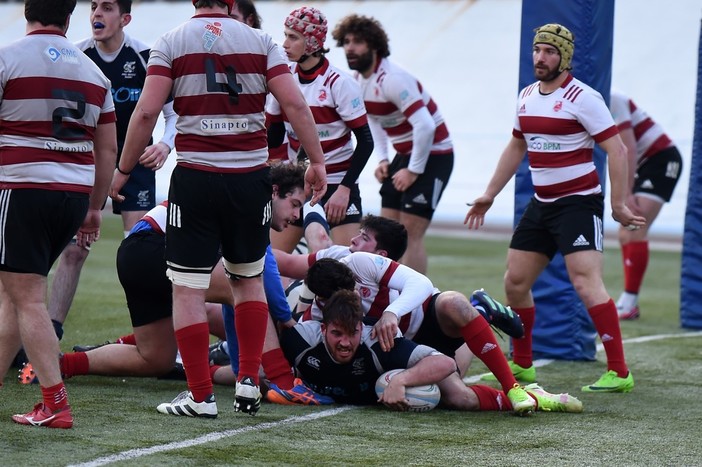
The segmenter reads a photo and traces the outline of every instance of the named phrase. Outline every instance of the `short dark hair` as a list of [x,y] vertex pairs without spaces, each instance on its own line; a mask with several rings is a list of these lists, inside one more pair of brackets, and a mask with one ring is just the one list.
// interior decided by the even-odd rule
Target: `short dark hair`
[[260,16],[257,11],[253,1],[249,0],[235,0],[234,2],[237,7],[242,15],[245,23],[248,24],[247,20],[251,16],[253,20],[251,26],[251,27],[255,29],[261,29],[262,24],[262,20]]
[[226,7],[227,11],[230,12],[231,8],[230,6],[234,0],[227,0],[229,1],[221,0],[193,0],[193,5],[197,8],[205,8],[217,6],[222,7]]
[[403,256],[407,248],[408,242],[408,234],[404,225],[394,220],[385,217],[368,214],[362,218],[360,225],[360,229],[372,232],[377,243],[377,250],[386,250],[388,258],[397,261]]
[[353,14],[345,17],[337,24],[332,33],[332,36],[338,47],[342,47],[345,39],[346,35],[351,34],[364,41],[368,44],[369,48],[376,51],[379,57],[384,58],[390,56],[389,40],[387,35],[379,21],[374,18]]
[[24,11],[25,18],[29,23],[37,22],[45,26],[55,26],[61,28],[65,28],[69,17],[73,12],[76,6],[76,0],[25,0]]
[[272,184],[278,186],[278,196],[284,197],[291,193],[297,188],[304,190],[304,183],[305,165],[297,163],[277,162],[272,164],[271,163],[270,175]]
[[124,14],[131,13],[132,1],[133,0],[116,0],[116,2],[119,8],[121,14]]
[[334,324],[350,334],[357,330],[358,324],[363,321],[364,313],[361,304],[360,298],[354,291],[344,290],[339,290],[333,293],[326,302],[323,311],[322,321],[325,325]]
[[309,269],[306,276],[305,281],[310,291],[323,300],[328,300],[337,290],[355,290],[356,283],[353,272],[348,266],[332,258],[321,258],[314,263]]

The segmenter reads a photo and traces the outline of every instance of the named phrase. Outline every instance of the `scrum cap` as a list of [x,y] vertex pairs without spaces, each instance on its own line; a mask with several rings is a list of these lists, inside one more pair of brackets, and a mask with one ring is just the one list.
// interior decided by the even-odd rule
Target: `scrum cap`
[[[233,7],[235,0],[216,0],[226,5],[227,6],[228,14],[231,14],[231,11]],[[193,5],[197,5],[196,4],[198,0],[192,0]]]
[[574,51],[574,38],[572,33],[564,26],[557,24],[546,24],[534,30],[535,34],[533,44],[544,43],[551,45],[557,48],[560,54],[561,58],[559,67],[559,71],[570,70]]
[[305,44],[304,55],[310,55],[322,49],[323,49],[328,27],[326,18],[320,10],[312,7],[302,7],[292,11],[285,20],[284,26],[302,34],[305,39]]

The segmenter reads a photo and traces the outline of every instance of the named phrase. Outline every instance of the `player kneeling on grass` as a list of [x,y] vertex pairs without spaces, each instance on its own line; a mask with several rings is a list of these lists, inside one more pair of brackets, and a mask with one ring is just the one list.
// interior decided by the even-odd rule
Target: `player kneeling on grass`
[[[320,394],[332,397],[336,402],[363,405],[382,403],[395,410],[404,411],[411,409],[405,394],[406,387],[437,384],[441,392],[441,406],[450,409],[472,411],[511,411],[512,407],[504,392],[484,385],[466,386],[458,375],[454,360],[430,347],[418,344],[405,338],[398,332],[394,345],[389,351],[383,351],[377,339],[371,337],[372,327],[363,325],[363,313],[359,296],[353,291],[339,290],[323,303],[318,296],[323,315],[321,322],[313,320],[299,323],[281,333],[281,344],[286,357],[293,365],[300,378],[311,388]],[[536,409],[544,411],[582,412],[582,404],[578,399],[567,394],[550,394],[533,383],[524,389],[536,402]],[[392,378],[380,399],[375,392],[375,383],[379,376],[387,371],[398,368],[406,369]],[[286,397],[286,392],[273,384],[266,397],[273,402],[285,403],[294,398]]]

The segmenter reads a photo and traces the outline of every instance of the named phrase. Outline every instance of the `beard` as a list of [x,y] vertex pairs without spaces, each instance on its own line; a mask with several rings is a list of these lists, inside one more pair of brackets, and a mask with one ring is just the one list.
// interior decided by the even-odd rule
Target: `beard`
[[543,82],[549,82],[554,80],[562,73],[557,69],[560,64],[553,68],[549,68],[544,66],[540,67],[534,66],[534,74],[536,79]]
[[[354,63],[348,63],[348,65],[351,70],[358,71],[362,73],[366,71],[371,67],[373,60],[373,56],[372,51],[368,50],[365,54],[352,56],[355,61]],[[347,63],[350,57],[347,54]]]

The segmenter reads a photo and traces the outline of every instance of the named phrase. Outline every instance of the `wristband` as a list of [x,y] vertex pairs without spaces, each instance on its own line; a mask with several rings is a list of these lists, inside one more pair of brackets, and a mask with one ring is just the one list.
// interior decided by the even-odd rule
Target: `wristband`
[[131,174],[131,171],[127,172],[124,171],[120,169],[119,165],[117,165],[116,170],[123,175],[127,175],[127,176]]

